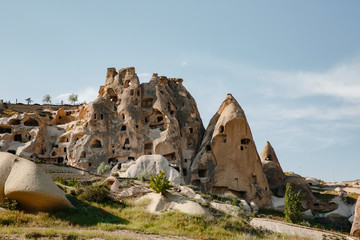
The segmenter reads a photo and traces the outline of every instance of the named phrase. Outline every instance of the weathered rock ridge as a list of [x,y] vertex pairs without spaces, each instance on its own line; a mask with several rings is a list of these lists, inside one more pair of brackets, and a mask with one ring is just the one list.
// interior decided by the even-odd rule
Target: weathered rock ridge
[[261,163],[252,134],[243,110],[231,94],[228,94],[218,110],[211,120],[206,130],[200,149],[191,166],[192,184],[201,186],[203,191],[218,194],[222,194],[230,192],[241,198],[248,200],[253,200],[261,206],[269,204],[270,190],[265,176],[263,172]]

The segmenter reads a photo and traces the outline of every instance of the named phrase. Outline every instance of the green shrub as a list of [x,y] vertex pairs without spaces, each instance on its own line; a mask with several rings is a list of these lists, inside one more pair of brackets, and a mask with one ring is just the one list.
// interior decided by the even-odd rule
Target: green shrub
[[83,188],[81,193],[79,195],[79,199],[84,200],[91,202],[101,203],[109,200],[109,190],[107,186],[102,185],[98,184],[94,184],[94,185],[87,186]]
[[3,208],[10,210],[14,210],[18,209],[18,202],[15,200],[11,200],[7,198],[4,199],[6,200],[2,203],[0,203],[0,207]]
[[78,185],[78,181],[77,181],[78,179],[73,177],[65,179],[62,177],[56,177],[55,176],[54,181],[62,184],[68,186],[76,186]]
[[301,212],[302,208],[301,201],[302,201],[301,190],[296,193],[293,192],[292,185],[291,183],[287,183],[286,187],[285,198],[285,206],[284,208],[285,212],[285,217],[286,221],[293,223],[299,223],[301,220]]
[[105,164],[105,162],[101,162],[97,169],[97,173],[101,175],[102,175],[110,171],[111,167],[110,165]]
[[172,186],[166,176],[165,177],[166,171],[160,171],[158,175],[153,176],[151,173],[150,178],[150,188],[152,188],[155,192],[163,194],[169,189],[172,187]]
[[119,177],[119,174],[117,173],[111,173],[111,176],[115,177]]

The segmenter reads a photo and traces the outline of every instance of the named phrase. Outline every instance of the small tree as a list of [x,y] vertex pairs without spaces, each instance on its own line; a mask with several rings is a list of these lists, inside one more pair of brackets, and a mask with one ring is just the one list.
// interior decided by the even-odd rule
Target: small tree
[[285,217],[286,221],[293,223],[297,223],[301,221],[301,215],[302,207],[301,200],[302,202],[301,190],[296,193],[293,192],[292,185],[291,183],[287,183],[286,187],[285,198],[285,208],[284,206],[285,213]]
[[97,173],[101,175],[102,175],[110,171],[111,167],[110,165],[105,164],[105,162],[101,162],[98,168],[97,169]]
[[28,98],[24,100],[26,101],[28,105],[32,102],[34,101],[31,99],[31,97]]
[[77,102],[78,100],[78,95],[73,93],[74,94],[70,94],[68,98],[69,101],[73,104]]
[[42,102],[43,101],[45,103],[51,103],[51,96],[48,94],[46,94],[43,98]]
[[172,187],[172,186],[166,176],[166,171],[159,171],[159,174],[158,174],[154,176],[151,173],[150,178],[150,188],[152,188],[155,192],[163,194],[165,194],[166,191]]

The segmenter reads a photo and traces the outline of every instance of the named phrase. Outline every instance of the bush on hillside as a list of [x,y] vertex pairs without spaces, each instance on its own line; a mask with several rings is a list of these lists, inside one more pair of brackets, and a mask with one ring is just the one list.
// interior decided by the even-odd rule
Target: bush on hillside
[[286,185],[285,200],[285,205],[284,209],[285,211],[285,217],[286,221],[293,223],[299,223],[301,220],[301,213],[302,207],[301,200],[302,202],[301,190],[296,193],[293,192],[292,185],[293,184],[289,183]]
[[94,185],[87,186],[83,188],[81,193],[79,195],[79,199],[82,200],[99,203],[105,202],[109,200],[109,190],[107,186],[98,184],[94,184]]
[[105,164],[105,162],[101,162],[98,168],[97,169],[97,173],[101,175],[102,175],[110,171],[111,167],[110,165]]
[[172,186],[166,176],[166,171],[160,171],[158,175],[153,176],[151,173],[150,178],[150,188],[152,188],[155,192],[163,194],[169,189],[172,187]]

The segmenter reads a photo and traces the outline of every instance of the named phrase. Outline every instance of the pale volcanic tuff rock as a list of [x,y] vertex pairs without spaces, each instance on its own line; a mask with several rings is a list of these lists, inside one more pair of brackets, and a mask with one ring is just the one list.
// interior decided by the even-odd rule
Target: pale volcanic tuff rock
[[269,144],[268,140],[265,146],[260,155],[262,166],[264,173],[267,178],[270,189],[274,191],[276,195],[276,193],[279,187],[281,187],[285,178],[285,175],[281,167],[274,150],[270,143]]
[[351,235],[358,237],[360,237],[360,197],[358,197],[355,208],[354,219],[351,230]]
[[243,110],[230,93],[226,98],[215,115],[212,118],[206,130],[200,149],[191,166],[192,184],[200,186],[203,191],[218,194],[223,194],[227,192],[232,192],[237,196],[248,201],[254,201],[260,206],[270,205],[270,190],[265,176],[263,172],[259,156],[246,118]]
[[304,207],[313,209],[316,200],[312,192],[308,183],[301,176],[296,174],[292,174],[288,176],[285,175],[280,165],[279,161],[273,148],[268,141],[260,155],[263,171],[266,177],[269,184],[270,188],[275,196],[281,197],[285,196],[286,187],[287,183],[291,183],[295,192],[301,190],[302,196],[302,204]]
[[[164,156],[175,169],[179,171],[184,178],[185,184],[190,181],[189,168],[200,144],[204,132],[204,128],[195,101],[182,84],[182,79],[168,78],[154,74],[149,82],[140,84],[134,68],[121,68],[118,72],[113,68],[108,68],[105,85],[100,87],[99,96],[91,103],[72,107],[68,106],[54,110],[49,108],[37,113],[23,113],[16,114],[9,118],[0,118],[0,150],[4,152],[10,152],[22,157],[44,160],[48,162],[66,162],[73,166],[94,171],[101,162],[116,164],[118,162],[123,164],[136,159],[143,155],[158,154]],[[22,110],[32,106],[23,105],[17,107]]]
[[4,202],[6,198],[17,201],[22,209],[30,211],[49,211],[57,209],[72,207],[70,203],[65,196],[64,192],[60,190],[50,177],[46,174],[34,163],[28,160],[21,158],[9,153],[0,153],[0,202]]

